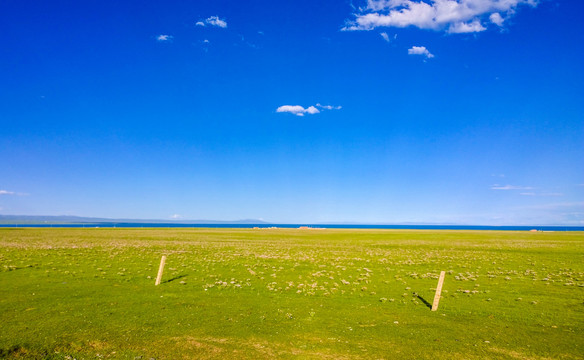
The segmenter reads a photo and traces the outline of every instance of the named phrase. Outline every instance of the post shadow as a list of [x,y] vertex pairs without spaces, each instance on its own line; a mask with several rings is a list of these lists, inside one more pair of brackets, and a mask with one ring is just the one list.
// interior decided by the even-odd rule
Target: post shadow
[[161,282],[161,284],[166,283],[167,283],[183,278],[187,276],[186,274],[182,274],[184,275],[179,275],[167,280]]
[[429,308],[432,309],[432,305],[422,297],[418,294],[415,293],[413,294]]

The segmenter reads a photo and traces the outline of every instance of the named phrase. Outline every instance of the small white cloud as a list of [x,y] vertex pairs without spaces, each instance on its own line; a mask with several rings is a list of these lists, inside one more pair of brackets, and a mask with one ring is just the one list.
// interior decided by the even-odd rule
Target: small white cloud
[[469,23],[459,22],[451,24],[447,32],[450,33],[470,33],[481,32],[485,30],[487,30],[486,29],[477,18],[475,20]]
[[315,114],[320,112],[317,108],[313,106],[309,106],[306,110],[307,113],[311,114]]
[[156,40],[160,42],[164,42],[171,41],[173,38],[173,36],[169,35],[161,34],[156,37]]
[[183,217],[183,216],[178,214],[174,214],[170,217],[175,220],[179,219],[182,219]]
[[317,102],[316,107],[323,109],[330,110],[338,110],[342,108],[342,106],[324,105],[318,103]]
[[525,193],[520,193],[520,195],[526,196],[530,196],[549,197],[560,197],[565,195],[562,193],[543,193],[527,192],[523,192]]
[[435,56],[429,52],[426,47],[422,46],[413,46],[412,48],[408,49],[408,54],[411,55],[422,55],[426,57],[427,58],[432,58]]
[[496,184],[494,185],[492,185],[490,189],[493,190],[532,190],[535,188],[526,186],[505,185],[500,185]]
[[207,39],[206,39],[202,41],[204,42],[202,43],[208,44],[211,42]]
[[28,193],[16,192],[5,190],[0,190],[0,196],[3,195],[23,196],[29,196],[29,194]]
[[524,208],[535,209],[565,209],[572,208],[578,210],[580,210],[584,208],[584,202],[565,202],[563,203],[553,203],[549,204],[537,205],[530,206]]
[[213,26],[221,27],[222,28],[226,28],[227,26],[227,22],[221,19],[217,17],[219,16],[211,16],[205,21],[209,24]]
[[314,114],[320,112],[313,106],[311,106],[305,109],[303,106],[297,105],[284,105],[279,107],[278,107],[276,111],[280,113],[283,112],[288,112],[294,114],[298,116],[304,116],[305,113]]
[[385,32],[381,32],[380,34],[383,39],[387,42],[391,42],[390,41],[389,35]]
[[502,16],[498,13],[494,13],[489,16],[489,20],[493,23],[500,27],[502,27],[504,22],[504,20]]
[[323,105],[317,103],[316,105],[305,108],[299,105],[284,105],[277,108],[276,112],[283,113],[281,112],[286,112],[294,114],[298,116],[303,116],[306,114],[316,114],[322,112],[319,110],[338,110],[342,108],[341,106]]
[[202,26],[204,27],[208,25],[223,28],[227,28],[227,24],[225,20],[221,19],[217,16],[210,16],[210,17],[204,20],[200,20],[195,23],[196,26]]

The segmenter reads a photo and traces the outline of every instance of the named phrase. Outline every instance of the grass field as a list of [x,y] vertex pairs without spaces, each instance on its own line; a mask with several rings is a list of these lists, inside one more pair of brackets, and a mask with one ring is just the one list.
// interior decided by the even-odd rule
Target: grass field
[[[348,230],[234,229],[0,229],[0,358],[77,359],[309,358],[352,359],[580,359],[584,358],[584,234],[580,232],[536,232]],[[439,310],[429,311],[440,270],[447,271]],[[161,255],[168,256],[162,285],[154,286]]]

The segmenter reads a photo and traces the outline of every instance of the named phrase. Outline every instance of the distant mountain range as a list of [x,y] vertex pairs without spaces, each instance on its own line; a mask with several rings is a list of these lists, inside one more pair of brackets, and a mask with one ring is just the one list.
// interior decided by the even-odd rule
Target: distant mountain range
[[543,224],[533,225],[514,225],[487,225],[444,223],[412,222],[380,223],[342,222],[299,223],[295,224],[285,223],[272,223],[257,219],[226,220],[197,220],[175,219],[162,220],[160,219],[119,219],[73,216],[69,215],[57,216],[17,215],[0,215],[0,226],[6,227],[7,226],[19,225],[32,226],[39,225],[43,226],[50,225],[91,225],[98,226],[101,224],[114,227],[118,224],[121,226],[133,226],[133,224],[159,224],[163,227],[172,227],[175,225],[181,227],[191,225],[217,225],[221,227],[228,225],[264,225],[290,227],[313,225],[328,226],[332,228],[343,228],[350,227],[373,228],[379,227],[394,228],[404,228],[408,227],[415,228],[471,229],[478,228],[484,229],[495,228],[507,229],[511,228],[542,227],[582,228],[582,226],[570,225]]
[[270,224],[264,221],[255,219],[248,219],[228,221],[214,220],[186,220],[182,219],[174,220],[146,219],[121,219],[101,218],[70,216],[41,216],[19,215],[0,215],[0,224],[76,224],[121,223],[130,223],[169,224],[173,223],[180,224]]
[[[111,224],[121,223],[128,224],[220,224],[247,224],[268,225],[275,224],[257,219],[247,219],[226,221],[222,220],[197,220],[175,219],[162,220],[160,219],[122,219],[83,217],[68,215],[55,216],[31,215],[0,215],[0,224],[24,224],[28,225],[33,224],[102,224],[106,223]],[[457,224],[451,224],[415,222],[387,223],[374,223],[348,222],[323,222],[318,224],[337,225],[412,225],[418,226],[423,225],[459,225]]]

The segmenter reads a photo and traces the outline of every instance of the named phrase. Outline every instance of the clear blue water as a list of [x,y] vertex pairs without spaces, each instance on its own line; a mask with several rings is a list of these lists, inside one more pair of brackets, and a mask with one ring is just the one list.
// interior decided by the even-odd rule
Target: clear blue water
[[534,229],[541,231],[584,231],[584,226],[493,226],[471,225],[377,225],[325,224],[219,224],[157,223],[111,223],[106,223],[66,224],[0,224],[0,227],[34,227],[49,228],[53,227],[58,228],[93,228],[97,227],[110,228],[252,228],[256,227],[263,228],[275,227],[282,228],[297,228],[301,226],[309,226],[315,228],[344,229],[409,229],[432,230],[495,230],[518,231],[528,231]]

